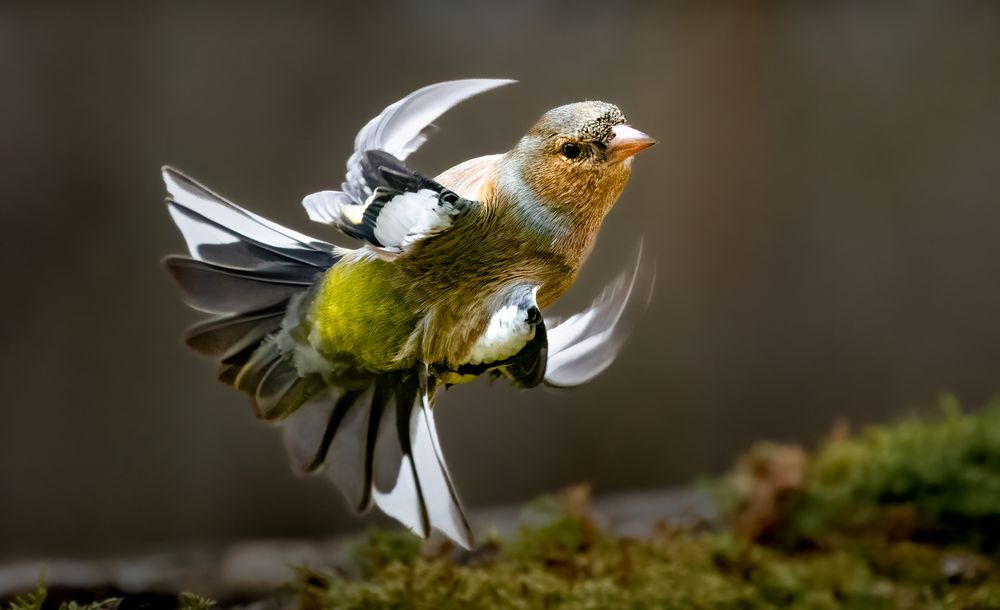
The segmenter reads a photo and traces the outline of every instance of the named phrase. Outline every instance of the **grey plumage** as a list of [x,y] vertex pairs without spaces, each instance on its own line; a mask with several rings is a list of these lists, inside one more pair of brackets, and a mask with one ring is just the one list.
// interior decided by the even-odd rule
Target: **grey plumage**
[[259,268],[254,270],[223,266],[183,256],[174,255],[164,258],[164,264],[180,288],[186,303],[194,309],[211,313],[235,313],[258,310],[286,302],[294,295],[308,288],[312,283],[297,278],[298,271],[290,272],[278,265]]
[[432,124],[440,115],[463,100],[498,87],[517,82],[509,79],[464,79],[433,84],[422,88],[387,107],[377,116],[372,119],[360,130],[355,139],[354,151],[347,163],[347,177],[341,188],[356,204],[362,204],[370,193],[364,190],[362,163],[366,152],[374,150],[383,151],[403,161],[425,142],[434,128]]
[[[629,334],[637,313],[645,308],[651,300],[654,287],[655,266],[649,257],[645,256],[641,241],[630,271],[623,272],[605,288],[601,296],[585,311],[574,315],[563,321],[550,320],[548,363],[545,379],[547,385],[559,387],[572,387],[588,382],[606,369],[614,360]],[[635,310],[629,315],[628,308]]]
[[260,342],[263,338],[279,329],[284,312],[284,303],[264,309],[215,317],[194,325],[185,333],[185,341],[187,345],[202,355],[222,361]]
[[214,249],[202,250],[205,245],[219,247],[234,244],[233,250],[255,252],[263,250],[270,254],[258,254],[257,260],[240,266],[251,267],[259,263],[288,261],[314,267],[323,271],[337,261],[333,245],[304,235],[267,220],[234,204],[171,167],[167,166],[162,169],[162,175],[168,190],[167,206],[186,239],[192,258],[225,264],[232,261],[209,258]]

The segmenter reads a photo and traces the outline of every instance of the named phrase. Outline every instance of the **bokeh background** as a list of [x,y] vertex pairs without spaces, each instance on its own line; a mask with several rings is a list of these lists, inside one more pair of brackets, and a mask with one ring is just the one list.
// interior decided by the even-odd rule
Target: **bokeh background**
[[250,538],[320,536],[365,527],[349,516],[338,493],[321,478],[300,480],[290,472],[278,436],[253,418],[245,398],[215,382],[212,365],[184,349],[179,333],[198,317],[182,305],[158,258],[183,248],[163,206],[158,166],[171,162],[247,207],[323,239],[337,239],[330,229],[309,223],[298,203],[303,195],[339,184],[354,132],[382,107],[425,83],[469,76],[514,77],[522,83],[478,97],[441,119],[441,132],[412,161],[431,174],[467,157],[505,150],[545,108],[592,97],[619,103],[635,125],[661,139],[635,163],[632,182],[609,220],[581,280],[557,310],[582,306],[626,263],[640,234],[658,258],[658,292],[617,364],[598,380],[580,390],[520,392],[478,383],[446,394],[438,424],[454,476],[469,506],[524,502],[566,484],[589,480],[599,493],[674,485],[720,471],[755,438],[815,442],[840,418],[857,425],[933,408],[939,393],[949,390],[973,407],[1000,389],[1000,5],[956,2],[744,4],[603,2],[458,3],[417,0],[304,5],[234,3],[4,4],[0,11],[0,212],[4,252],[0,360],[0,557],[107,555]]

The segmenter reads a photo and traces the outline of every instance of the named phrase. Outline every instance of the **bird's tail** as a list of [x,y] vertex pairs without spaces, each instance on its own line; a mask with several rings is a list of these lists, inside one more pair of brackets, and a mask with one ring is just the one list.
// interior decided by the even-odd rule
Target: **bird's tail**
[[[322,388],[314,379],[301,379],[294,388],[278,388],[295,372],[293,363],[282,355],[276,339],[286,315],[290,315],[320,275],[338,260],[333,246],[279,226],[237,206],[168,166],[162,170],[168,193],[167,207],[188,245],[190,256],[167,256],[164,262],[190,307],[216,315],[188,329],[185,340],[194,350],[219,362],[219,376],[222,381],[254,396],[259,407],[258,414],[269,419],[291,411]],[[280,405],[272,404],[279,389],[286,400]],[[296,404],[290,404],[293,398],[302,399]]]
[[419,369],[379,375],[361,390],[330,386],[328,392],[306,403],[280,422],[286,445],[295,467],[303,473],[323,469],[342,492],[355,510],[362,513],[373,504],[420,536],[428,537],[433,527],[469,550],[473,547],[473,536],[447,469],[437,436],[432,403],[436,383]]
[[469,549],[474,542],[440,451],[431,406],[438,384],[421,369],[345,379],[333,377],[322,362],[312,362],[298,347],[308,344],[304,322],[310,293],[320,275],[340,259],[335,247],[275,224],[236,205],[171,168],[163,168],[168,210],[187,242],[190,256],[169,256],[164,261],[190,307],[216,315],[188,330],[185,340],[194,350],[219,362],[220,380],[252,396],[258,417],[278,424],[295,467],[301,472],[325,471],[357,511],[365,511],[373,504],[425,538],[434,527]]

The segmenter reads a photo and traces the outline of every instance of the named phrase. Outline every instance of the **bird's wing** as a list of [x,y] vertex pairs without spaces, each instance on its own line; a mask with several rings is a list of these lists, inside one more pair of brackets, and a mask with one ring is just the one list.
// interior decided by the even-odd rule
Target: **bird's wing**
[[536,300],[537,287],[525,284],[514,287],[496,309],[483,332],[472,346],[467,361],[459,366],[454,372],[460,375],[478,375],[490,371],[496,376],[503,375],[520,387],[530,388],[539,385],[543,380],[546,368],[548,343],[545,324]]
[[168,192],[167,205],[169,212],[183,235],[192,257],[200,261],[243,268],[257,269],[267,266],[297,264],[326,270],[335,260],[334,246],[276,224],[227,200],[175,169],[168,166],[162,169],[162,176]]
[[[456,104],[472,96],[515,81],[500,79],[468,79],[440,83],[424,87],[388,107],[364,126],[355,138],[355,149],[347,163],[347,176],[339,191],[324,191],[307,196],[302,202],[312,220],[336,226],[350,236],[368,240],[374,246],[392,254],[403,252],[411,243],[449,227],[454,217],[452,208],[439,205],[439,199],[432,193],[423,193],[426,178],[407,168],[402,162],[425,141],[434,128],[431,122]],[[400,170],[410,177],[415,190],[397,191],[395,205],[388,206],[390,214],[386,219],[385,242],[377,237],[375,243],[368,239],[368,234],[375,232],[361,230],[359,226],[367,210],[375,200],[385,199],[385,194],[376,191],[384,185],[378,172],[372,173],[372,151],[382,151],[381,159],[391,159],[394,172]]]
[[648,256],[644,256],[641,242],[631,269],[622,272],[613,282],[608,284],[600,297],[586,310],[560,322],[549,320],[547,365],[544,380],[546,384],[559,387],[577,386],[591,380],[610,366],[630,333],[635,314],[644,309],[651,300],[655,278],[655,266]]
[[381,150],[403,160],[419,148],[436,128],[431,123],[461,101],[495,88],[517,82],[509,79],[466,79],[437,83],[423,87],[388,107],[364,126],[356,136],[354,152],[348,161],[346,181],[341,188],[357,203],[362,203],[370,193],[365,192],[362,181],[362,155],[369,150]]
[[305,197],[304,204],[315,221],[318,214],[350,237],[365,241],[372,246],[390,255],[399,255],[416,242],[447,229],[461,217],[480,205],[476,201],[465,199],[435,181],[409,169],[398,159],[383,151],[371,150],[362,154],[360,170],[364,188],[371,192],[362,204],[341,204],[337,202],[345,193],[326,191]]

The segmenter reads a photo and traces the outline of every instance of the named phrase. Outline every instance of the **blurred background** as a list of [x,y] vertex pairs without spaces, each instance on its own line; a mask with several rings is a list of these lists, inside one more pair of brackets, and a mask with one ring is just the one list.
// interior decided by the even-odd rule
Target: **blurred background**
[[440,120],[441,132],[411,161],[430,175],[468,157],[506,150],[545,109],[571,101],[600,98],[620,105],[634,124],[661,142],[643,155],[577,286],[555,309],[566,313],[589,302],[626,262],[640,233],[658,258],[657,293],[618,362],[594,383],[575,391],[518,391],[479,382],[444,395],[438,425],[454,476],[469,507],[524,502],[570,483],[590,481],[598,494],[679,484],[720,471],[756,438],[814,443],[841,418],[856,426],[932,409],[943,390],[976,407],[1000,389],[1000,7],[992,3],[909,2],[812,5],[602,2],[458,3],[415,0],[314,5],[229,3],[10,5],[0,8],[0,220],[6,257],[0,331],[0,558],[110,555],[248,538],[324,536],[367,526],[351,517],[337,491],[321,479],[299,479],[290,472],[278,435],[253,418],[247,399],[214,381],[214,367],[182,346],[180,332],[199,316],[183,306],[158,259],[184,247],[164,208],[159,165],[171,163],[250,209],[325,240],[338,240],[332,229],[309,223],[298,202],[308,193],[338,186],[355,131],[384,106],[423,84],[460,77],[513,77],[522,82],[467,102]]

